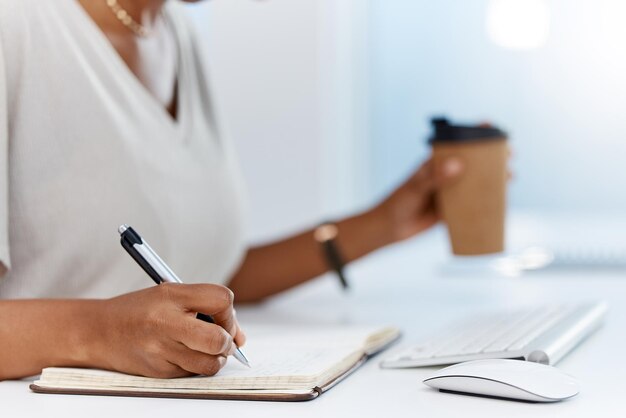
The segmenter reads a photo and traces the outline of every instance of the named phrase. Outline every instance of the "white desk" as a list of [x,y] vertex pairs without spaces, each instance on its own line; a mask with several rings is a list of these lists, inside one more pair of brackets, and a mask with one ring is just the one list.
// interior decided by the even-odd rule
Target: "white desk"
[[499,277],[452,277],[439,274],[440,263],[446,251],[440,231],[423,238],[378,254],[353,266],[350,272],[354,291],[343,297],[333,277],[324,278],[273,300],[259,307],[238,309],[242,324],[268,321],[306,324],[313,321],[333,323],[366,323],[370,321],[397,324],[405,330],[405,337],[397,349],[448,321],[478,309],[534,304],[545,302],[605,299],[612,305],[605,327],[559,363],[557,367],[579,378],[582,384],[582,394],[568,401],[555,404],[530,404],[439,393],[426,387],[420,381],[434,369],[380,370],[375,358],[343,382],[316,400],[302,403],[267,403],[47,395],[30,393],[27,381],[0,382],[0,410],[3,416],[46,417],[187,417],[317,417],[340,416],[387,417],[543,417],[623,417],[626,412],[626,405],[622,400],[626,370],[622,353],[626,340],[626,272],[544,273],[515,279]]

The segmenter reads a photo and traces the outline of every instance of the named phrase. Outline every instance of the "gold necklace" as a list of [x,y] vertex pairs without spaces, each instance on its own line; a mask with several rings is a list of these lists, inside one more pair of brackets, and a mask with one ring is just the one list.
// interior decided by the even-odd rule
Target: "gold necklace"
[[139,23],[133,19],[130,15],[118,2],[118,0],[106,0],[106,3],[109,7],[118,20],[125,26],[129,29],[137,36],[141,37],[145,37],[149,36],[151,32],[144,26]]

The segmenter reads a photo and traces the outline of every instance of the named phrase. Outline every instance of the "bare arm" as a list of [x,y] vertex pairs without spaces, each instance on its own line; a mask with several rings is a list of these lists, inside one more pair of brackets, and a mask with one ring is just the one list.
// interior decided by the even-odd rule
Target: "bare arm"
[[[351,262],[379,248],[415,235],[429,228],[439,220],[434,204],[434,191],[440,186],[459,174],[462,169],[460,161],[452,160],[443,166],[435,169],[430,162],[426,163],[379,205],[364,213],[348,218],[337,223],[338,229],[337,244],[345,263]],[[253,248],[249,251],[240,269],[231,280],[229,287],[236,293],[238,302],[255,302],[307,281],[324,273],[329,269],[319,243],[314,240],[313,229],[292,237],[272,244]]]
[[[310,230],[281,241],[267,245],[250,249],[241,268],[228,285],[236,293],[238,302],[254,302],[293,287],[328,271],[328,265],[320,245],[313,237],[314,230]],[[378,217],[373,213],[365,213],[337,223],[339,231],[336,241],[345,262],[353,261],[391,242],[384,219]]]
[[[164,285],[106,300],[20,300],[0,301],[0,380],[19,378],[40,373],[43,367],[58,366],[94,367],[153,377],[177,377],[195,374],[215,374],[225,363],[226,357],[233,349],[233,337],[240,346],[245,340],[240,332],[232,310],[232,292],[222,286],[210,285]],[[217,324],[211,324],[195,319],[195,311],[213,315]]]
[[96,315],[100,308],[100,302],[95,300],[16,300],[14,301],[0,301],[0,380],[15,378],[38,374],[44,367],[56,365],[77,366],[89,366],[89,342],[96,339],[93,332],[97,332],[97,327],[89,327],[91,323],[96,324],[98,319]]

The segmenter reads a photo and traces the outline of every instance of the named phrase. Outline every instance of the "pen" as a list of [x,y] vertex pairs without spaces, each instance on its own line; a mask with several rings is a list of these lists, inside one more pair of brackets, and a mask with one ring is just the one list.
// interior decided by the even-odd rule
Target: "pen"
[[[122,225],[117,229],[121,237],[120,243],[129,254],[153,280],[158,285],[162,283],[184,283],[135,230],[127,225]],[[249,362],[238,346],[232,356],[247,367],[251,367]],[[196,318],[209,323],[215,323],[214,319],[209,315],[201,313],[197,313]]]

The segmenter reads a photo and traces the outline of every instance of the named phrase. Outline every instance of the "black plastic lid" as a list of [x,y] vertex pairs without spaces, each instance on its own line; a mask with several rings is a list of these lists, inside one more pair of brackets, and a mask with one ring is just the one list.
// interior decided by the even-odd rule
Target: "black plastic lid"
[[496,140],[506,138],[507,134],[503,131],[496,127],[463,126],[457,125],[453,125],[445,118],[433,118],[431,122],[433,126],[434,132],[433,136],[429,138],[429,143],[442,142],[460,142],[476,140],[492,139]]

